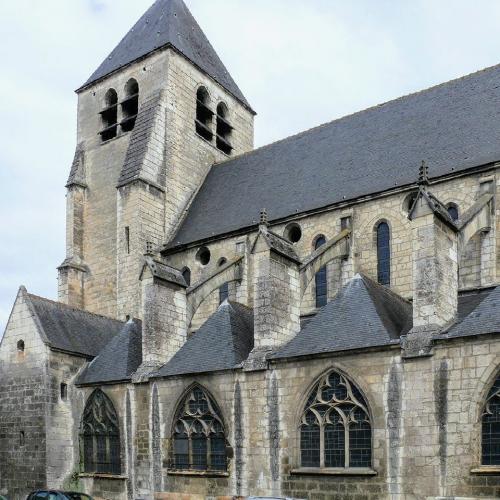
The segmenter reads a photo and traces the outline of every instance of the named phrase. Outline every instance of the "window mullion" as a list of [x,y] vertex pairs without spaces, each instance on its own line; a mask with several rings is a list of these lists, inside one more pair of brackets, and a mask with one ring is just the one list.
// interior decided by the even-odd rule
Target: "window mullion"
[[347,469],[350,465],[349,441],[349,425],[346,423],[344,423],[344,438],[345,458],[345,466]]
[[93,472],[97,472],[98,457],[97,442],[97,435],[94,433],[92,436],[93,443],[92,458],[92,462],[93,460],[92,466]]
[[324,468],[325,466],[325,445],[324,428],[325,430],[324,422],[321,422],[320,425],[320,468]]
[[211,468],[211,438],[209,434],[206,438],[207,440],[207,470],[210,470]]
[[192,443],[192,436],[190,432],[188,435],[188,458],[189,462],[188,464],[188,468],[191,469],[193,468],[193,462]]

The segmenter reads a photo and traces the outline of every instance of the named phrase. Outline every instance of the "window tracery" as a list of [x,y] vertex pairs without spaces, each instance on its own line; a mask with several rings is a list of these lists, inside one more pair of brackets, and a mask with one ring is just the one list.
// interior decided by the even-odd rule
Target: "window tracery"
[[211,397],[201,387],[195,386],[184,397],[179,406],[176,416],[173,431],[173,459],[172,468],[178,470],[217,471],[227,471],[227,464],[225,430],[223,422],[218,409]]
[[301,466],[319,468],[365,468],[371,466],[372,452],[372,438],[370,417],[366,402],[357,387],[353,384],[343,375],[335,371],[331,371],[320,379],[311,392],[301,418],[300,435]]
[[482,465],[500,465],[500,374],[499,374],[488,394],[482,417]]
[[91,395],[86,403],[82,418],[81,435],[81,444],[83,448],[82,459],[83,457],[83,472],[97,473],[120,474],[121,468],[119,423],[116,411],[112,402],[100,389],[96,389]]

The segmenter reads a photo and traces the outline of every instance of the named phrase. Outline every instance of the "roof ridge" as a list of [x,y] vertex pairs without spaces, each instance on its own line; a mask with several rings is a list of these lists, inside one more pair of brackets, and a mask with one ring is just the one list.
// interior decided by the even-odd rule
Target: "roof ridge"
[[398,300],[403,303],[407,305],[412,306],[412,302],[398,294],[387,286],[382,285],[363,273],[359,273],[362,280],[375,288],[379,291],[389,296],[394,299]]
[[117,322],[125,325],[127,323],[120,320],[111,317],[96,313],[83,309],[74,307],[67,304],[50,299],[28,292],[27,291],[27,295],[32,299],[39,299],[43,301],[51,303],[58,306],[78,312],[82,312],[92,316],[109,320]]
[[415,97],[423,93],[431,91],[447,85],[453,83],[457,82],[496,68],[500,68],[500,63],[448,80],[407,94],[400,96],[365,108],[317,125],[277,140],[223,160],[219,162],[214,163],[212,167],[221,167],[232,161],[287,141],[312,132],[330,125],[358,115],[370,111],[386,106],[390,105],[409,98]]

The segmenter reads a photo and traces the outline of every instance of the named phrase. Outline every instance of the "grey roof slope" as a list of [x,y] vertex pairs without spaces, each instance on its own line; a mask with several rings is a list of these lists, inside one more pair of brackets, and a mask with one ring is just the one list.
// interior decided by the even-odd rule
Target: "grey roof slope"
[[101,352],[98,356],[91,361],[76,380],[76,385],[85,385],[125,381],[131,379],[131,375],[138,369],[142,362],[142,323],[138,320],[130,320],[123,327],[121,331],[117,334]]
[[270,359],[277,359],[379,346],[398,344],[400,335],[407,333],[412,327],[412,309],[411,304],[386,288],[376,283],[364,275],[358,274],[342,289],[334,299],[320,310],[289,343],[270,356]]
[[46,341],[50,347],[81,355],[92,357],[97,355],[123,327],[123,322],[78,309],[31,294],[27,294],[30,305],[37,319]]
[[239,303],[225,301],[218,309],[201,327],[197,332],[190,337],[173,358],[155,373],[152,377],[159,377],[208,372],[232,369],[238,367],[248,356],[254,345],[253,326],[253,313],[251,309]]
[[251,110],[250,105],[218,56],[216,52],[187,7],[182,0],[157,0],[130,30],[81,88],[85,87],[124,66],[133,62],[162,47],[171,46],[182,54],[227,90],[244,105]]
[[[500,333],[500,286],[490,291],[485,291],[463,297],[467,300],[466,304],[461,306],[459,296],[459,313],[457,322],[449,328],[446,334],[446,338],[460,337],[493,333]],[[460,313],[461,308],[468,310],[468,314]]]
[[243,228],[255,226],[255,216],[260,207],[266,207],[270,218],[274,220],[400,186],[411,185],[417,181],[418,169],[422,159],[426,160],[433,178],[500,160],[500,66],[495,66],[456,80],[353,114],[229,160],[212,168],[194,200],[184,221],[169,247],[185,244]]

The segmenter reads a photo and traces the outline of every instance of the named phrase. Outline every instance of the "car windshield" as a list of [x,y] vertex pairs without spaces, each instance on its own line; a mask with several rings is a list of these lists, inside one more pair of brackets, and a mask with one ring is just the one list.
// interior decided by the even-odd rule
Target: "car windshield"
[[70,500],[94,500],[90,496],[83,493],[73,492],[65,492],[64,495]]

